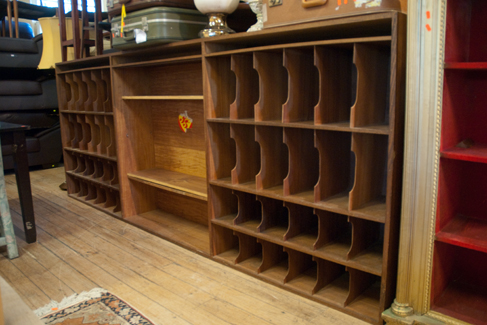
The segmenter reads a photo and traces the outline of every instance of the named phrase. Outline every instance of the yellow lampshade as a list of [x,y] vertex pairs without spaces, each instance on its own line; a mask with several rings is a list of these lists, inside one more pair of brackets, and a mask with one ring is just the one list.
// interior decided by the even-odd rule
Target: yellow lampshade
[[[62,62],[60,32],[59,21],[58,17],[38,18],[43,34],[43,51],[41,59],[37,69],[50,69],[54,68],[56,63]],[[67,39],[72,39],[72,25],[71,18],[66,18],[66,31]],[[74,51],[72,47],[69,47],[67,53],[67,60],[74,60]],[[80,25],[81,27],[81,20]]]

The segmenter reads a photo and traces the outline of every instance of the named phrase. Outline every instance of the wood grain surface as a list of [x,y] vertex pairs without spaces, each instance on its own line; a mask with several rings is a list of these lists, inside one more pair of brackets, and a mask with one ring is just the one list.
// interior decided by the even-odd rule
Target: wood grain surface
[[27,245],[22,237],[20,210],[14,174],[6,175],[7,192],[18,239],[20,257],[13,260],[6,259],[4,250],[0,256],[0,275],[15,289],[30,308],[37,309],[52,300],[60,301],[64,297],[100,286],[119,296],[147,316],[156,324],[225,324],[329,324],[334,325],[343,324],[358,325],[366,323],[315,302],[285,291],[184,249],[70,198],[57,187],[64,179],[64,168],[56,168],[31,172],[34,203],[38,228],[38,243]]

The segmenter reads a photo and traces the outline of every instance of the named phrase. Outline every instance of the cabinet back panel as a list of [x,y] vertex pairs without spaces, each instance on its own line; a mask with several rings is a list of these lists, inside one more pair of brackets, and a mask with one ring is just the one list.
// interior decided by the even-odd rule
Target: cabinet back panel
[[[165,145],[171,146],[182,147],[195,150],[204,150],[205,146],[204,123],[203,104],[201,100],[187,101],[154,101],[152,104],[152,120],[154,132],[154,142],[157,144],[161,142]],[[188,117],[192,119],[192,127],[185,132],[180,127],[178,121],[179,114],[183,114],[187,112]]]
[[[485,103],[487,100],[487,95],[485,91],[487,87],[487,71],[481,71],[445,70],[442,118],[441,150],[443,150],[451,148],[468,139],[472,140],[474,145],[487,143],[487,134],[484,126],[487,119],[487,112],[485,109]],[[482,124],[477,122],[482,120]]]
[[190,149],[160,145],[155,147],[156,168],[161,168],[186,174],[206,178],[206,171],[205,150],[194,150]]
[[202,95],[202,66],[200,61],[169,65],[159,65],[144,67],[129,68],[121,70],[115,69],[115,75],[120,76],[119,80],[127,85],[124,89],[123,95],[154,95]]
[[[203,225],[208,225],[208,205],[206,201],[204,201],[170,192],[162,190],[157,190],[157,206],[164,211],[176,215]],[[190,229],[185,230],[190,233]]]
[[436,242],[435,247],[433,263],[433,273],[431,299],[431,309],[472,324],[486,324],[486,315],[487,299],[485,299],[485,292],[487,289],[487,283],[485,275],[487,271],[486,254],[476,251],[462,248],[444,243]]
[[192,62],[188,63],[148,67],[147,70],[146,86],[151,88],[151,94],[156,95],[202,95],[202,67],[201,62]]
[[[206,177],[205,142],[203,109],[201,101],[155,101],[152,105],[152,118],[154,138],[155,164],[155,168],[162,168],[191,175],[202,177]],[[185,132],[180,128],[178,120],[179,115],[186,112],[193,121],[193,127]]]
[[487,220],[487,165],[479,163],[453,160],[447,159],[440,159],[439,178],[438,205],[436,226],[438,231],[446,225],[453,218],[460,215],[481,220]]
[[484,61],[487,53],[487,47],[484,40],[485,36],[485,30],[487,22],[484,18],[487,13],[487,2],[480,0],[449,0],[447,3],[447,10],[446,43],[445,62],[460,61],[471,62]]

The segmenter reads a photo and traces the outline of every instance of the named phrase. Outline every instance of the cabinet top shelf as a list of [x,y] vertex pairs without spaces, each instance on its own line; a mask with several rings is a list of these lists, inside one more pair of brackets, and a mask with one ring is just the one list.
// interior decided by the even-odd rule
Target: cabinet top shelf
[[132,62],[114,64],[113,68],[119,68],[142,67],[148,67],[158,65],[174,64],[179,63],[195,61],[200,61],[202,57],[199,53],[195,55],[191,55],[178,57],[167,58],[163,58],[159,59],[159,58],[146,60],[142,61],[138,60]]
[[123,101],[124,100],[203,100],[203,95],[175,95],[173,96],[122,96]]
[[401,13],[388,11],[390,12],[385,12],[346,17],[280,27],[270,28],[250,33],[241,33],[205,39],[203,46],[205,55],[235,49],[239,49],[249,47],[255,47],[307,42],[322,40],[335,40],[351,38],[368,37],[391,36],[394,22],[393,17]]
[[75,73],[77,72],[92,71],[109,70],[111,66],[107,65],[103,65],[105,66],[89,67],[85,67],[77,69],[68,70],[64,71],[59,71],[57,74],[61,75],[66,74]]
[[89,70],[108,69],[110,68],[110,57],[114,54],[104,54],[102,55],[96,56],[61,62],[56,63],[56,73],[61,74],[67,72],[72,72]]
[[289,43],[246,48],[231,50],[224,51],[207,54],[206,57],[213,57],[224,56],[234,54],[247,53],[261,51],[267,51],[287,49],[296,48],[311,47],[316,46],[334,46],[346,48],[348,47],[352,48],[354,43],[372,43],[380,45],[381,44],[385,46],[390,44],[392,37],[389,35],[385,36],[367,37],[325,40],[314,41],[295,43]]
[[59,112],[64,114],[68,114],[89,115],[97,115],[108,116],[112,116],[115,114],[112,112],[107,112],[89,111],[84,111],[66,110],[60,110]]

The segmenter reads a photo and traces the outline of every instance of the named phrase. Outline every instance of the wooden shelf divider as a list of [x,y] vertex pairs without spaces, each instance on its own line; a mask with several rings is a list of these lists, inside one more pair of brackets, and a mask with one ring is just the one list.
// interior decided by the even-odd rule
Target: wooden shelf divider
[[282,117],[283,105],[286,101],[288,88],[287,86],[288,80],[287,72],[283,65],[283,50],[278,50],[276,51],[272,51],[254,52],[254,69],[258,72],[259,78],[259,100],[255,105],[255,112],[254,116],[256,121],[277,121],[282,122]]

